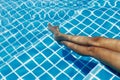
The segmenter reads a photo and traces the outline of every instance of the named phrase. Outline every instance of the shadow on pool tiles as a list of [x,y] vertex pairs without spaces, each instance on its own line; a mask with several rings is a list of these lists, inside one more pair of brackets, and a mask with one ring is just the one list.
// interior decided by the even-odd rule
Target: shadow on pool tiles
[[[97,62],[93,61],[90,62],[90,64],[89,64],[89,60],[85,60],[80,58],[78,61],[76,58],[73,57],[71,54],[68,54],[69,52],[68,50],[64,50],[62,51],[63,54],[62,54],[65,60],[69,61],[74,62],[74,65],[79,68],[84,75],[87,75],[97,65]],[[85,66],[87,64],[87,66]],[[90,65],[90,64],[92,64]],[[88,63],[88,64],[87,63]],[[92,66],[91,66],[92,65]]]
[[106,65],[105,67],[113,73],[119,77],[120,77],[120,73],[117,72],[108,66]]
[[120,80],[120,78],[119,77],[115,77],[111,80]]

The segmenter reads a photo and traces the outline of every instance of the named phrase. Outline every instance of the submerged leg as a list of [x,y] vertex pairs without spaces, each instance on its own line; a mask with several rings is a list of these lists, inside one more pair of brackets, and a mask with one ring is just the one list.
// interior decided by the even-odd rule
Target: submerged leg
[[56,40],[59,41],[69,41],[77,44],[90,46],[94,46],[101,47],[109,49],[120,52],[120,46],[119,48],[120,44],[120,41],[119,40],[111,39],[100,37],[96,37],[92,38],[92,37],[78,36],[68,35],[60,33],[59,28],[56,26],[54,27],[49,24],[48,26],[49,30],[53,33]]

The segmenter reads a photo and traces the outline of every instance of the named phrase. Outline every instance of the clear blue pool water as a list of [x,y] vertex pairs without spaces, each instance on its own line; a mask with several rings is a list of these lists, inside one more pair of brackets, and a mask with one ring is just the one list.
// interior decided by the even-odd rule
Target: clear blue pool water
[[75,0],[71,1],[65,0],[41,0],[43,1],[37,0],[0,0],[0,79],[5,80],[18,80],[16,79],[22,80],[20,79],[31,80],[37,79],[44,80],[63,80],[61,79],[68,80],[120,80],[119,75],[120,77],[120,74],[119,74],[110,68],[102,64],[97,60],[91,57],[87,57],[79,55],[66,47],[63,45],[58,44],[53,38],[53,36],[51,32],[47,29],[47,25],[50,21],[53,25],[59,25],[60,27],[61,32],[65,33],[66,34],[76,35],[89,36],[104,36],[104,37],[120,39],[120,1],[118,0]]

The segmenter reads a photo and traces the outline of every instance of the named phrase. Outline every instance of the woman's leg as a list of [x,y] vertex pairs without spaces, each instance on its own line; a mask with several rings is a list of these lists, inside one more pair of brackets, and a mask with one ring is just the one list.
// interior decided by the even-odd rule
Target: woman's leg
[[[60,41],[65,45],[79,54],[87,56],[91,56],[99,60],[112,68],[119,72],[120,72],[120,46],[119,48],[120,44],[120,41],[118,40],[104,38],[100,37],[101,38],[97,37],[99,38],[91,38],[87,37],[75,36],[67,35],[60,33],[58,27],[52,27],[50,24],[49,28],[55,35],[55,39],[59,40]],[[82,44],[84,45],[79,45]]]
[[104,48],[111,49],[111,50],[120,52],[120,41],[119,40],[111,39],[100,37],[94,37],[96,38],[81,36],[76,36],[68,35],[60,33],[58,26],[55,26],[55,27],[49,24],[48,27],[50,31],[54,34],[54,36],[57,41],[69,41],[77,44],[91,46],[103,47]]

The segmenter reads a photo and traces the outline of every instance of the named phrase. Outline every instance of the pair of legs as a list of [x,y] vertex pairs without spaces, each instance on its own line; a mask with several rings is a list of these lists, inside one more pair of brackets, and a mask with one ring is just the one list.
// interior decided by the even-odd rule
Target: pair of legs
[[118,71],[119,73],[120,71],[120,41],[118,40],[106,38],[100,37],[94,37],[96,38],[81,36],[77,36],[62,34],[59,30],[58,26],[53,26],[50,24],[49,23],[48,27],[50,31],[54,34],[55,40],[59,41],[60,42],[76,52],[81,55],[87,56],[91,56],[99,60],[105,64]]

